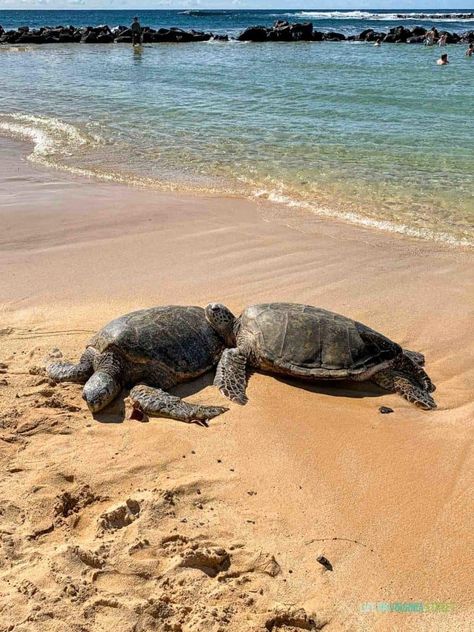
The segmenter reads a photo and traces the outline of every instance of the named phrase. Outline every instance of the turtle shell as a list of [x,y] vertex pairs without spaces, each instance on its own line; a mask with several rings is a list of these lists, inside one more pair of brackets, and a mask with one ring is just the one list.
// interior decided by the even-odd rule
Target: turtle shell
[[381,364],[385,364],[402,352],[401,347],[381,334],[362,324],[344,316],[319,308],[300,304],[273,303],[251,306],[241,314],[238,338],[251,339],[254,353],[261,368],[272,370],[276,369],[291,374],[311,377],[342,378],[355,376]]
[[169,367],[173,372],[191,376],[211,368],[216,362],[225,345],[207,322],[203,308],[190,306],[165,306],[139,310],[122,316],[110,322],[94,336],[89,345],[102,353],[112,347],[119,350],[131,364],[146,364],[152,362]]

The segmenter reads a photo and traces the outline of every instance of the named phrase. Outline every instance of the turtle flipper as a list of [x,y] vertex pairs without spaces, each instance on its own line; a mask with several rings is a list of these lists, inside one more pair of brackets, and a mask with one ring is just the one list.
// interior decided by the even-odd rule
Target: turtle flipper
[[214,385],[218,387],[222,394],[232,401],[244,405],[248,400],[245,393],[247,380],[246,371],[247,358],[245,354],[241,353],[238,348],[224,350],[216,370]]
[[88,348],[81,357],[79,363],[76,364],[67,362],[49,362],[46,366],[46,371],[49,377],[57,382],[73,382],[83,384],[85,384],[92,374],[94,370],[93,367],[93,361],[95,353],[92,349]]
[[397,392],[408,401],[426,410],[431,410],[436,408],[437,406],[433,398],[430,393],[423,389],[417,384],[415,382],[404,376],[399,375],[395,375],[394,380],[394,390]]
[[205,422],[227,411],[229,409],[224,407],[203,406],[191,404],[160,389],[151,387],[144,385],[136,385],[130,392],[130,397],[135,408],[139,408],[144,413],[150,416],[158,416],[170,418],[190,423],[196,421]]
[[396,359],[393,365],[393,368],[407,376],[413,381],[417,382],[424,391],[433,392],[437,389],[428,375],[422,367],[413,357],[414,351],[409,356],[404,352]]
[[406,349],[403,349],[403,354],[408,357],[414,362],[420,366],[424,366],[425,364],[425,357],[423,354],[419,352]]
[[371,378],[378,386],[392,392],[397,392],[408,401],[417,405],[426,410],[433,409],[437,407],[435,402],[429,390],[425,389],[411,377],[393,370],[390,368],[378,372]]

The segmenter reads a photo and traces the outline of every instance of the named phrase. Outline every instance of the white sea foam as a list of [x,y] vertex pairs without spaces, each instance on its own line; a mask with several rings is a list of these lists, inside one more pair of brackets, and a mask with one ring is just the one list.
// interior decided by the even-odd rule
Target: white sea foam
[[399,234],[410,237],[433,241],[453,246],[474,247],[474,242],[465,238],[460,238],[441,232],[437,232],[427,228],[418,228],[395,222],[367,217],[354,212],[338,210],[306,201],[296,200],[278,191],[269,191],[265,189],[258,189],[253,192],[253,197],[265,199],[273,203],[284,205],[290,208],[297,208],[305,210],[322,217],[336,219],[356,225]]
[[466,21],[464,22],[474,21],[474,17],[465,18],[459,17],[463,15],[471,15],[470,11],[455,13],[432,13],[432,14],[420,12],[400,13],[374,13],[366,11],[302,11],[298,13],[287,13],[286,16],[301,17],[324,20],[333,20],[337,19],[346,20],[370,20],[387,21],[414,20],[437,21]]
[[56,118],[17,113],[7,114],[0,113],[0,130],[10,135],[32,142],[34,146],[33,153],[29,156],[31,160],[45,163],[52,162],[55,156],[70,156],[81,147],[99,145],[104,142],[100,136],[83,132],[79,128]]
[[[98,135],[89,133],[73,125],[52,117],[39,116],[27,114],[0,114],[0,133],[32,142],[34,147],[29,157],[31,161],[60,169],[75,175],[90,177],[103,181],[112,182],[171,191],[183,190],[187,187],[177,183],[164,183],[154,178],[143,176],[127,174],[112,170],[90,169],[63,162],[69,156],[74,156],[81,151],[88,150],[92,151],[105,143],[104,139]],[[326,207],[302,200],[296,200],[278,190],[254,189],[251,197],[263,198],[275,203],[285,205],[289,208],[300,208],[322,217],[333,218],[358,225],[401,234],[412,237],[426,239],[451,245],[473,247],[474,243],[470,240],[431,230],[364,216],[356,213]],[[205,191],[215,194],[223,193],[217,189],[210,187]],[[250,185],[245,177],[239,177],[240,181]]]

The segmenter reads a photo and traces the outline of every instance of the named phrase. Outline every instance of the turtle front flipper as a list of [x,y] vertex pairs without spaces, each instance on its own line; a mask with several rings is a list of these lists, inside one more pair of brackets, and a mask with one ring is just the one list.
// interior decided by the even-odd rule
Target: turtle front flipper
[[216,370],[214,385],[218,387],[222,394],[232,401],[236,402],[243,405],[247,403],[246,391],[247,379],[246,370],[247,360],[247,356],[237,348],[224,350]]
[[408,401],[426,410],[431,410],[436,408],[437,406],[433,398],[430,393],[420,387],[420,386],[410,379],[401,375],[394,375],[394,390],[397,392]]
[[79,363],[76,364],[67,362],[49,362],[46,366],[46,372],[49,377],[57,382],[73,382],[83,384],[85,384],[92,374],[93,372],[93,361],[95,353],[92,348],[88,348],[81,357]]
[[405,349],[403,349],[403,354],[408,357],[414,362],[420,366],[424,366],[425,364],[425,356],[421,353],[416,351]]
[[205,422],[227,411],[229,408],[213,406],[202,406],[189,403],[160,389],[144,385],[137,385],[130,392],[130,397],[135,409],[137,408],[141,411],[149,416],[158,416],[165,417],[191,423],[196,421],[201,422]]
[[398,372],[390,368],[380,371],[373,375],[371,379],[380,387],[392,392],[397,392],[408,401],[426,410],[431,410],[436,408],[437,406],[429,390],[422,388],[421,385],[409,376]]

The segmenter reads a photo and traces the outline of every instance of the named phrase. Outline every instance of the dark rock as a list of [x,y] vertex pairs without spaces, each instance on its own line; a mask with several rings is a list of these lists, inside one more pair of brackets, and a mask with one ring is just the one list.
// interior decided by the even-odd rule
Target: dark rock
[[346,39],[345,35],[340,33],[334,32],[328,32],[324,34],[324,40],[327,41],[342,41]]
[[385,36],[384,41],[388,43],[403,43],[407,41],[412,35],[410,30],[403,26],[398,26],[390,29],[389,33]]
[[102,32],[97,35],[97,43],[111,43],[114,41],[114,37],[112,33],[108,32]]
[[81,36],[81,43],[96,43],[97,41],[97,34],[94,30],[90,30]]
[[425,35],[427,31],[428,30],[423,27],[419,26],[414,26],[416,27],[413,27],[411,32],[413,36],[418,36]]
[[380,406],[382,407],[379,407],[379,412],[382,414],[389,414],[394,412],[394,410],[392,408],[384,406]]
[[316,30],[313,30],[312,37],[312,41],[319,41],[317,42],[323,41],[324,37],[324,33]]
[[356,39],[360,41],[370,41],[368,38],[372,36],[375,32],[374,29],[367,29],[363,31],[357,36],[356,35]]
[[15,43],[18,38],[21,35],[17,32],[18,31],[11,30],[4,32],[4,33],[0,38],[0,42],[9,44],[11,43]]
[[461,38],[457,33],[443,32],[442,31],[441,35],[446,34],[447,36],[447,41],[446,39],[447,44],[456,44],[460,42]]
[[282,20],[278,20],[274,22],[273,29],[277,29],[286,27],[290,26],[290,23],[288,21]]
[[42,44],[44,39],[42,34],[38,31],[20,31],[20,37],[17,38],[16,43],[23,44]]
[[309,22],[307,23],[296,23],[291,26],[292,36],[293,41],[311,41],[313,34],[313,24]]
[[368,34],[365,39],[365,41],[370,42],[374,42],[380,39],[381,41],[385,38],[385,33],[381,32],[372,31],[372,33]]
[[461,41],[464,42],[469,43],[474,42],[474,31],[470,30],[472,31],[467,31],[461,34]]
[[327,569],[325,570],[333,571],[333,567],[330,561],[325,557],[321,555],[317,557],[317,561],[323,566]]
[[229,41],[229,37],[226,33],[226,35],[222,35],[218,34],[216,35],[212,35],[212,37],[211,39],[215,41],[220,41],[225,42]]
[[120,36],[116,38],[115,37],[115,42],[118,43],[131,43],[132,41],[132,37],[130,36]]
[[418,35],[420,36],[415,36],[408,38],[407,43],[410,44],[423,44],[425,40],[425,35]]
[[238,41],[244,41],[261,42],[266,41],[268,37],[268,33],[266,28],[262,26],[258,26],[254,27],[249,27],[242,32],[238,37]]

